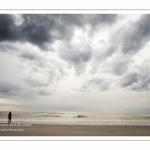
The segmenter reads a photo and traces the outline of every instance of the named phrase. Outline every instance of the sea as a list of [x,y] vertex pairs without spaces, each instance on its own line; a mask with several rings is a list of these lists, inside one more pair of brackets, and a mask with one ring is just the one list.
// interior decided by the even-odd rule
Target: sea
[[[25,123],[36,124],[55,125],[124,125],[143,126],[149,126],[150,124],[150,113],[99,113],[75,112],[25,112],[16,111],[12,112],[12,123]],[[2,111],[0,111],[0,123],[8,123],[8,112]]]

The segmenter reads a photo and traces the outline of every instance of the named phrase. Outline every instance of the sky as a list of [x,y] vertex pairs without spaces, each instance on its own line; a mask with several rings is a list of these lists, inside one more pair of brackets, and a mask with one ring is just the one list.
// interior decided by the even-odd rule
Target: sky
[[53,112],[57,111],[74,112],[86,112],[125,113],[150,112],[150,37],[150,15],[142,14],[136,14],[132,15],[126,14],[0,14],[0,111],[48,111]]

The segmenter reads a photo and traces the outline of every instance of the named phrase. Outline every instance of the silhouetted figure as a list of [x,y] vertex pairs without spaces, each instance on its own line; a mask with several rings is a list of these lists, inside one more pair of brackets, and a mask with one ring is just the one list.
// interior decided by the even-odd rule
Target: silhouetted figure
[[11,122],[11,117],[12,115],[10,111],[8,114],[8,124],[12,123]]

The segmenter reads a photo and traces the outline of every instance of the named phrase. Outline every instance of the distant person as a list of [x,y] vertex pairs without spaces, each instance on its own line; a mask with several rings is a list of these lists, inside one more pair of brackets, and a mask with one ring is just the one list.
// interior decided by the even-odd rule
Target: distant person
[[12,123],[11,122],[11,117],[12,115],[10,111],[8,114],[8,124]]

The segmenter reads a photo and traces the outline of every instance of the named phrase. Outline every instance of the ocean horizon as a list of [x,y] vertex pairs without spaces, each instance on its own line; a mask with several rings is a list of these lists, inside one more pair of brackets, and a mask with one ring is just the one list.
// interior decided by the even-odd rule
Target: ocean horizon
[[[110,113],[84,112],[39,112],[16,111],[12,112],[12,123],[25,123],[38,124],[57,125],[124,125],[143,126],[149,126],[150,124],[150,113]],[[8,112],[4,111],[1,111],[0,114],[0,123],[8,123]]]

